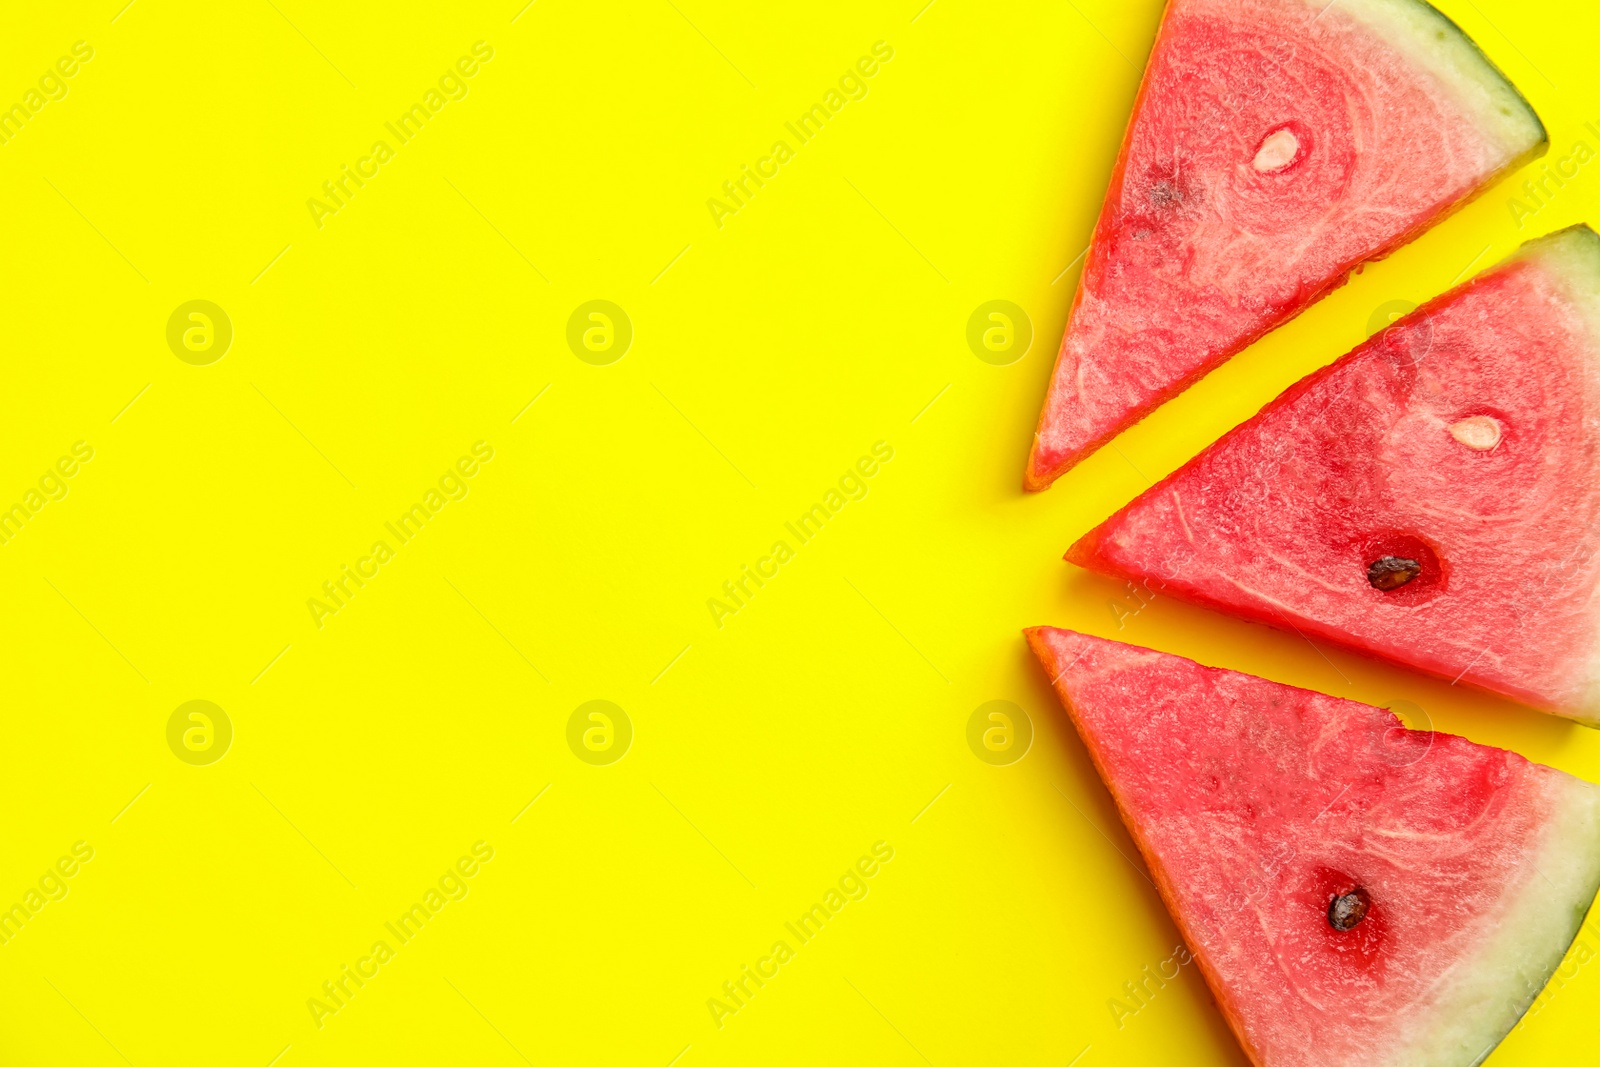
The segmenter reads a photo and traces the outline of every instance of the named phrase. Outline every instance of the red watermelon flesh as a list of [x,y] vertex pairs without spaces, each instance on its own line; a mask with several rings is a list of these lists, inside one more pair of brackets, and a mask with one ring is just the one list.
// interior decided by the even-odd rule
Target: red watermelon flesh
[[1515,1024],[1562,960],[1600,884],[1600,788],[1512,753],[1446,734],[1408,731],[1391,712],[1136,647],[1052,627],[1027,632],[1148,865],[1159,891],[1245,1051],[1258,1067],[1461,1067],[1477,1064]]
[[[1594,725],[1600,723],[1600,237],[1584,226],[1529,242],[1512,258],[1430,303],[1298,384],[1074,545],[1067,559],[1112,575],[1153,578],[1175,595],[1478,687]],[[1419,573],[1396,589],[1375,588],[1368,568],[1386,558],[1415,561]]]
[[1025,486],[1042,490],[1090,452],[1343,281],[1358,264],[1387,254],[1435,223],[1501,174],[1544,150],[1544,127],[1515,89],[1449,20],[1418,0],[1170,0],[1091,244],[1029,461]]

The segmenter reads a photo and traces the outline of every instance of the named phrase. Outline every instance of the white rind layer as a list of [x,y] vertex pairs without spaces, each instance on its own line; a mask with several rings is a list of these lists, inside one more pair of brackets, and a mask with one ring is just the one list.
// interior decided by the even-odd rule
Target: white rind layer
[[[1430,72],[1476,121],[1481,132],[1504,153],[1504,167],[1515,165],[1547,143],[1547,132],[1529,103],[1462,30],[1430,4],[1419,0],[1335,0],[1335,6],[1323,17],[1334,17],[1336,12],[1346,14],[1387,42],[1414,64]],[[1314,7],[1323,8],[1322,0],[1313,0]]]
[[1480,919],[1491,931],[1476,954],[1465,956],[1437,980],[1435,999],[1412,1009],[1416,1018],[1430,1020],[1434,1025],[1416,1030],[1407,1042],[1382,1060],[1385,1067],[1475,1067],[1501,1042],[1547,984],[1579,931],[1600,883],[1600,787],[1547,768],[1537,768],[1550,813],[1540,841],[1528,858],[1526,878],[1519,890],[1508,887],[1503,915]]
[[[1588,337],[1590,395],[1600,403],[1600,235],[1586,225],[1579,224],[1527,242],[1508,259],[1507,263],[1523,261],[1536,263],[1582,322]],[[1561,713],[1592,727],[1600,727],[1600,583],[1590,595],[1589,614],[1595,637],[1588,664],[1587,679],[1582,708],[1562,709]],[[1589,570],[1594,561],[1586,559],[1568,560],[1576,572]],[[1590,414],[1590,424],[1600,424],[1600,409]]]
[[1538,263],[1558,284],[1564,297],[1583,319],[1590,335],[1597,373],[1600,373],[1600,235],[1585,224],[1579,224],[1528,241],[1506,259],[1506,263],[1529,261]]

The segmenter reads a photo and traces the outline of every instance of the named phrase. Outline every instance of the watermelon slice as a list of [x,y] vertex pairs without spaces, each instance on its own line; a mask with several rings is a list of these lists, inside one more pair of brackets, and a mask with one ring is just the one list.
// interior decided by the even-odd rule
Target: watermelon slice
[[1391,712],[1132,646],[1049,627],[1027,632],[1228,1021],[1257,1067],[1466,1067],[1479,1063],[1520,1018],[1564,957],[1600,884],[1600,788],[1512,753],[1445,734],[1406,731]]
[[1348,647],[1600,726],[1600,236],[1581,226],[1529,242],[1510,259],[1412,313],[1338,361],[1302,381],[1071,547],[1067,559],[1112,575],[1150,578],[1178,596]]
[[1096,228],[1029,461],[1025,486],[1041,490],[1093,450],[1261,336],[1339,285],[1361,263],[1383,256],[1417,236],[1505,172],[1544,152],[1546,132],[1526,102],[1453,22],[1418,0],[1170,0]]

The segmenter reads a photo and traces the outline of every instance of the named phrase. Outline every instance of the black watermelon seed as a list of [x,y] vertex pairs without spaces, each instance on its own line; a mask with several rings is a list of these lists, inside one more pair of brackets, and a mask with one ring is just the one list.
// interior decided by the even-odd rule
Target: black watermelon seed
[[1385,556],[1369,564],[1367,571],[1367,579],[1374,588],[1386,592],[1396,590],[1419,576],[1421,570],[1420,564],[1413,559],[1391,556]]
[[1327,916],[1330,926],[1339,931],[1348,931],[1366,919],[1370,906],[1370,898],[1364,889],[1359,887],[1334,898],[1330,903]]

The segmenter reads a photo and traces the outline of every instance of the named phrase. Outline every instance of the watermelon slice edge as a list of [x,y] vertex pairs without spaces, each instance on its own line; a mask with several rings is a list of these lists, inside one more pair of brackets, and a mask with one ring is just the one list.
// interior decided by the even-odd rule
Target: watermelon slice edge
[[[1548,134],[1529,103],[1459,27],[1422,0],[1172,0],[1156,40],[1105,196],[1028,457],[1023,487],[1037,492],[1211,370],[1348,280],[1357,267],[1388,255],[1548,148]],[[1251,154],[1283,128],[1304,137],[1299,155],[1279,173],[1249,177]],[[1243,47],[1244,40],[1261,53],[1229,67],[1207,55]],[[1366,118],[1354,128],[1339,117],[1345,109]],[[1338,69],[1364,67],[1372,72],[1342,79]],[[1291,75],[1306,75],[1307,85],[1281,85]],[[1173,96],[1200,98],[1175,106]]]
[[[1467,1067],[1480,1062],[1518,1021],[1561,962],[1600,887],[1600,787],[1464,738],[1405,730],[1390,712],[1136,647],[1048,626],[1025,633],[1061,699],[1229,1024],[1252,1061],[1262,1067]],[[1348,893],[1352,877],[1370,891],[1371,910],[1361,923],[1342,933],[1328,919],[1329,893]]]
[[[1529,241],[1508,258],[1424,305],[1338,360],[1310,374],[1079,539],[1065,555],[1071,563],[1127,580],[1159,579],[1165,593],[1489,692],[1592,726],[1600,725],[1600,235],[1581,223]],[[1376,592],[1368,583],[1365,567],[1387,551],[1365,548],[1374,536],[1398,539],[1413,547],[1395,552],[1434,570],[1399,592]],[[1474,449],[1458,436],[1480,421],[1491,427],[1491,448]]]

